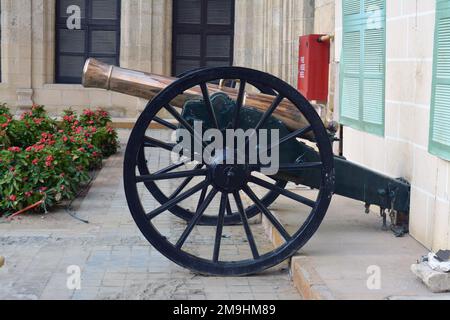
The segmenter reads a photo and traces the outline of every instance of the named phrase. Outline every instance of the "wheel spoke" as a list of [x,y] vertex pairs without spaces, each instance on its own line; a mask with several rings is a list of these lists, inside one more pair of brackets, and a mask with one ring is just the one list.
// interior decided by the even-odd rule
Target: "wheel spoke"
[[253,192],[250,188],[246,187],[244,187],[244,192],[246,193],[259,209],[267,218],[285,240],[288,241],[292,238],[289,234],[277,219],[270,211]]
[[[170,200],[178,196],[186,187],[193,179],[195,177],[188,177],[190,178],[186,178],[174,192],[169,198],[169,200]],[[203,164],[199,164],[194,167],[194,170],[197,170],[203,168],[204,165]]]
[[220,207],[217,222],[217,226],[215,240],[213,255],[213,262],[216,263],[219,261],[220,249],[223,231],[225,215],[226,203],[227,201],[229,204],[229,199],[227,194],[223,193],[221,199]]
[[172,172],[157,174],[148,175],[140,176],[136,178],[137,183],[156,181],[163,180],[177,179],[182,178],[191,177],[206,176],[209,170],[205,169],[200,169],[198,170],[193,170],[176,172]]
[[233,119],[233,129],[236,130],[237,130],[239,126],[240,116],[240,112],[242,108],[244,100],[245,94],[246,81],[241,80],[239,90],[238,97],[236,102],[236,106]]
[[206,199],[198,210],[186,229],[181,236],[176,245],[177,249],[181,249],[194,228],[211,202],[212,202],[214,198],[218,192],[214,187],[211,192],[209,194]]
[[255,128],[256,131],[260,130],[266,123],[269,118],[274,112],[275,110],[283,100],[285,98],[281,95],[278,95],[274,100],[271,105],[270,107],[264,114]]
[[207,179],[201,183],[190,189],[184,193],[177,197],[172,199],[167,202],[162,206],[147,214],[147,217],[151,220],[155,218],[162,213],[167,210],[169,210],[175,206],[182,201],[183,201],[196,193],[201,190],[204,186],[208,184],[208,183]]
[[228,216],[232,216],[233,215],[233,211],[232,210],[230,201],[228,197],[227,196],[227,201],[226,206],[227,214]]
[[246,147],[248,147],[250,141],[259,131],[266,123],[267,121],[274,112],[279,105],[283,100],[284,98],[283,96],[279,94],[274,100],[271,105],[269,109],[265,112],[260,120],[256,126],[253,133],[246,140]]
[[144,147],[161,148],[171,152],[173,151],[176,145],[174,144],[164,142],[147,136],[145,136],[144,139]]
[[300,138],[307,133],[308,133],[313,130],[312,126],[308,126],[308,127],[297,130],[284,137],[277,143],[268,147],[265,152],[269,151],[278,146],[280,146],[285,143],[295,138]]
[[239,213],[240,213],[243,224],[252,253],[255,260],[259,258],[260,256],[257,248],[256,243],[249,225],[248,218],[245,212],[241,198],[239,192],[235,192],[233,195],[237,205]]
[[276,185],[274,185],[268,182],[253,176],[251,176],[249,180],[249,181],[267,189],[277,192],[282,195],[286,197],[313,208],[316,206],[316,202],[284,189]]
[[170,166],[160,170],[154,173],[156,175],[170,172],[179,168],[183,166],[184,165],[188,164],[191,161],[183,161],[185,162],[180,162],[176,164],[170,165]]
[[188,130],[190,134],[194,137],[194,139],[204,147],[207,145],[203,142],[203,138],[199,136],[197,132],[195,132],[194,128],[182,117],[174,107],[170,105],[167,105],[163,107],[179,122],[181,126]]
[[177,126],[172,123],[169,122],[158,117],[155,117],[153,120],[157,123],[172,130],[177,130],[178,128]]
[[216,129],[220,129],[218,121],[213,107],[211,101],[208,88],[206,83],[203,83],[200,85],[205,105],[213,125],[214,125]]
[[196,213],[199,210],[202,204],[205,200],[207,194],[208,188],[210,186],[206,185],[202,190],[201,194],[199,198],[198,204],[196,209]]

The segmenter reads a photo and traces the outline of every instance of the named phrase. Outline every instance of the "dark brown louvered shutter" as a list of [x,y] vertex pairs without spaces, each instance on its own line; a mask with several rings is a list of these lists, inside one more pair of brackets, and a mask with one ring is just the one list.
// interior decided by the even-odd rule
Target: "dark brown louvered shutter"
[[[57,83],[81,83],[81,76],[83,65],[87,58],[92,57],[96,58],[110,64],[119,65],[120,43],[120,0],[57,0],[56,5],[56,10],[57,14],[56,21],[56,70],[55,79]],[[67,20],[68,16],[67,11],[68,7],[74,5],[78,6],[81,10],[81,30],[69,30],[67,27]]]
[[233,62],[234,28],[235,0],[174,0],[173,25],[173,58],[172,71],[173,75],[179,75],[188,71],[202,67],[230,66]]

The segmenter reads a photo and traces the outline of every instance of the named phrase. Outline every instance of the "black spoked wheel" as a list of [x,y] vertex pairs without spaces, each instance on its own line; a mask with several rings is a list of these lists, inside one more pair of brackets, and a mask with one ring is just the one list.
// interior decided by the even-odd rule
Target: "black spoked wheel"
[[[150,102],[133,129],[126,151],[124,166],[124,181],[127,200],[132,216],[143,234],[154,247],[172,261],[191,270],[204,274],[231,276],[256,273],[279,264],[300,249],[318,229],[331,201],[334,178],[333,156],[330,141],[323,124],[312,106],[294,88],[277,78],[265,73],[244,68],[225,67],[195,71],[169,86]],[[205,163],[189,162],[190,168],[186,168],[187,163],[182,162],[150,172],[148,166],[141,166],[145,161],[145,147],[158,148],[169,152],[174,149],[173,143],[162,141],[149,135],[148,129],[151,122],[155,121],[175,131],[178,127],[165,122],[155,116],[165,108],[179,123],[181,127],[191,132],[192,127],[171,104],[180,94],[196,87],[201,88],[204,104],[213,122],[218,124],[207,85],[221,79],[240,80],[233,123],[234,129],[238,128],[239,116],[242,112],[247,84],[261,84],[271,89],[276,96],[254,128],[257,132],[264,127],[282,101],[287,100],[297,107],[310,125],[282,138],[281,143],[301,137],[308,133],[313,133],[321,161],[312,163],[280,163],[280,172],[315,170],[321,173],[321,184],[313,199],[285,189],[286,184],[261,173],[261,166],[251,164],[227,165],[224,161],[229,151],[220,153],[216,160]],[[304,219],[294,229],[286,227],[268,207],[280,195],[287,201],[291,201],[299,211],[304,212]],[[285,241],[277,248],[263,244],[261,227],[250,222],[253,210],[257,215],[260,211],[265,219]],[[174,193],[167,196],[159,182],[168,183],[175,179],[182,179]],[[198,195],[193,211],[187,211],[180,204],[191,199]],[[267,201],[257,192],[258,188],[275,198]],[[227,226],[227,216],[229,224],[238,218],[241,226]],[[213,227],[199,227],[201,220]],[[149,189],[157,204],[147,197]],[[204,232],[202,228],[213,228],[214,232]],[[178,222],[173,221],[178,217],[183,218]],[[189,186],[194,180],[198,181]]]

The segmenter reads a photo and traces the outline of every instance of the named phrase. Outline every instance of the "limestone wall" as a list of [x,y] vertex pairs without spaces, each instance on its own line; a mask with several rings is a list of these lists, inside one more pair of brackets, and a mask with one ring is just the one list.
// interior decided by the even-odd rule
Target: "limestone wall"
[[[314,17],[314,28],[313,32],[316,34],[324,34],[335,35],[335,0],[315,0]],[[330,70],[329,83],[329,94],[328,103],[326,107],[326,117],[328,121],[335,119],[335,115],[337,110],[334,106],[338,105],[335,103],[337,96],[335,95],[336,87],[337,63],[336,65],[334,57],[335,49],[335,42],[331,40]]]
[[[428,143],[430,124],[430,113],[435,16],[435,1],[423,0],[398,0],[387,2],[387,53],[386,88],[386,137],[378,137],[348,128],[344,132],[344,153],[348,158],[371,168],[395,177],[404,177],[412,183],[411,222],[411,235],[429,248],[438,249],[449,249],[450,211],[449,201],[450,167],[448,162],[432,155],[428,151]],[[337,42],[335,56],[337,62],[340,56],[341,40],[341,0],[337,0],[336,8]]]
[[313,32],[314,18],[314,0],[236,0],[236,24],[234,64],[238,66],[244,66],[268,72],[279,77],[297,87],[299,36]]

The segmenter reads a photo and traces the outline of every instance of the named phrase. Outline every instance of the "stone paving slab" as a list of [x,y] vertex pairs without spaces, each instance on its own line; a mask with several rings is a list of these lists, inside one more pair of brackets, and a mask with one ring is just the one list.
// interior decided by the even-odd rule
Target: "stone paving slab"
[[[5,266],[0,269],[0,299],[73,299],[77,300],[94,299],[187,299],[252,300],[301,299],[292,283],[287,263],[256,276],[237,278],[206,277],[194,274],[169,261],[153,248],[140,233],[130,215],[124,195],[122,179],[122,166],[124,147],[129,131],[120,130],[122,149],[120,153],[107,160],[86,197],[75,204],[76,212],[79,217],[89,220],[89,224],[85,224],[71,217],[61,208],[45,216],[25,215],[13,222],[0,221],[0,254],[6,258]],[[77,266],[81,268],[81,290],[67,290],[67,282],[70,276],[67,272],[68,266]],[[211,240],[214,232],[213,228],[196,229],[191,244],[195,246]],[[230,241],[224,251],[245,253],[245,244]],[[177,225],[168,217],[163,223],[171,232],[175,230]],[[263,241],[264,231],[261,227],[255,237]],[[237,234],[242,231],[231,230],[229,234]],[[148,205],[156,205],[151,200]]]

